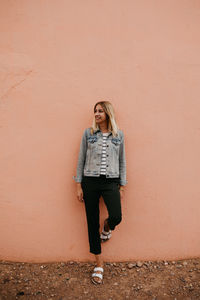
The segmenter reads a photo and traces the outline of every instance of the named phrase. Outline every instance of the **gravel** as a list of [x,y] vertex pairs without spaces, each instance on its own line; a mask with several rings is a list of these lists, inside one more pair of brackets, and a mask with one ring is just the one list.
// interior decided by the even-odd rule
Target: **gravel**
[[185,259],[174,261],[140,261],[118,262],[108,262],[104,264],[104,279],[102,285],[95,285],[91,283],[91,274],[95,265],[90,262],[78,262],[72,261],[68,262],[46,263],[32,263],[0,261],[0,300],[25,299],[44,300],[42,299],[55,300],[77,299],[86,300],[116,300],[120,299],[143,300],[193,300],[200,299],[200,259]]

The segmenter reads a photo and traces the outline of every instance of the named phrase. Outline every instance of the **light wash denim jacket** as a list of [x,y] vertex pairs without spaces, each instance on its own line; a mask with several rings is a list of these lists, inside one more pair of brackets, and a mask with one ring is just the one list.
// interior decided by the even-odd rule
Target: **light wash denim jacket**
[[[81,182],[83,175],[85,176],[100,177],[101,156],[103,140],[103,136],[100,130],[95,131],[93,135],[91,133],[91,128],[87,128],[84,132],[82,137],[79,154],[77,168],[77,176],[72,178],[74,178],[76,182]],[[106,178],[115,178],[119,177],[120,181],[120,185],[126,185],[126,161],[125,156],[124,135],[122,131],[118,129],[118,135],[114,138],[111,132],[110,132],[107,138],[107,148],[106,155],[107,153],[106,168]]]

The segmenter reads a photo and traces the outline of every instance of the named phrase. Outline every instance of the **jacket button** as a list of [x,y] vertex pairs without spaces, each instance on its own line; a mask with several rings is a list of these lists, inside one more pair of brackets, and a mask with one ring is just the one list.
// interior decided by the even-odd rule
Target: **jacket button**
[[109,147],[109,145],[106,146]]
[[108,168],[108,165],[107,166]]

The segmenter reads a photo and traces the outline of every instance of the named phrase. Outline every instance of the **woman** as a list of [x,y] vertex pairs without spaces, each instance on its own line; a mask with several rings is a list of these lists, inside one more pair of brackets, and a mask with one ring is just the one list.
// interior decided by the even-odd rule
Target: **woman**
[[[124,186],[126,183],[126,166],[124,140],[124,136],[122,131],[118,129],[114,115],[114,111],[111,103],[107,101],[96,102],[94,109],[94,118],[92,127],[85,130],[82,138],[79,155],[77,169],[77,176],[74,178],[77,183],[77,196],[79,201],[84,201],[85,205],[87,219],[90,250],[95,256],[96,262],[96,266],[92,275],[92,282],[100,284],[103,278],[103,262],[101,254],[101,242],[108,241],[111,237],[111,232],[121,221],[122,216],[121,209],[121,204],[120,200],[123,196]],[[108,217],[104,222],[103,229],[100,236],[99,229],[99,199],[102,195],[108,211]]]

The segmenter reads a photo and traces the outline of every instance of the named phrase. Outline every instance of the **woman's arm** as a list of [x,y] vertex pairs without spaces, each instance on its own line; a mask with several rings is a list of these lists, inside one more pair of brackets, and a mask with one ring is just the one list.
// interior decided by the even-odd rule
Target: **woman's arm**
[[84,166],[86,157],[87,143],[87,129],[86,129],[83,134],[80,146],[79,154],[78,159],[76,174],[76,178],[75,176],[74,178],[77,183],[81,183],[83,174]]
[[125,150],[124,135],[122,131],[121,132],[121,138],[122,140],[120,145],[119,154],[119,169],[120,185],[120,189],[123,190],[123,187],[121,186],[125,186],[127,184],[126,175],[126,163]]

